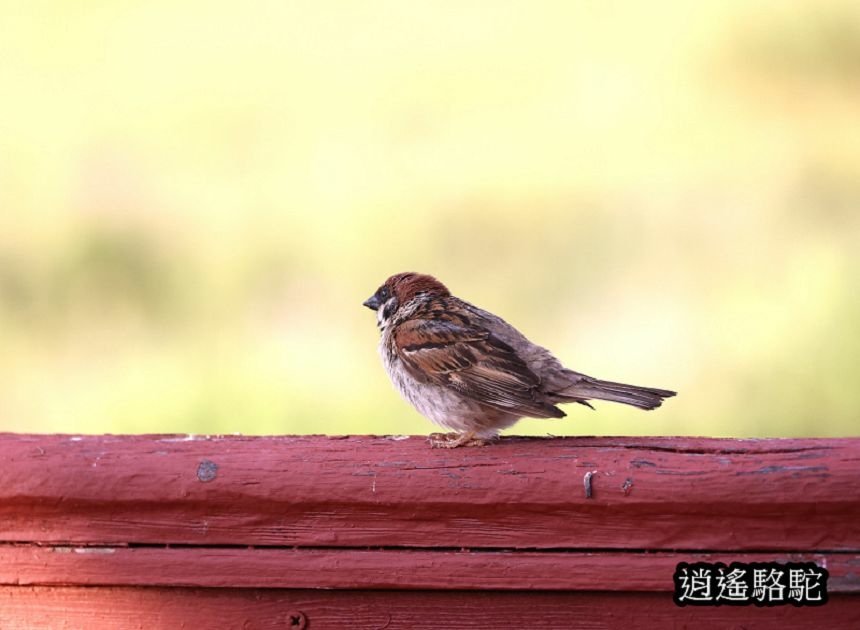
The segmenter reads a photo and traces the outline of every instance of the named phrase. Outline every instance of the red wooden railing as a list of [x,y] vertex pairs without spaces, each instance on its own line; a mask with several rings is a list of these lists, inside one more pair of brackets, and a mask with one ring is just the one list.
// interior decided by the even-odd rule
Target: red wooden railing
[[[486,448],[430,449],[423,438],[317,437],[62,436],[0,434],[0,629],[43,628],[493,628],[665,628],[669,627],[860,628],[860,439],[752,440],[674,438],[508,438]],[[829,570],[829,602],[820,607],[677,607],[671,598],[677,562],[744,562],[809,560]]]

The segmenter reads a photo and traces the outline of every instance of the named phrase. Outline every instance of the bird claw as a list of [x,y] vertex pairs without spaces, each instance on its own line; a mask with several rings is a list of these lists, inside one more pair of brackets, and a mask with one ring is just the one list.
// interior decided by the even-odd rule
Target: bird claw
[[455,448],[463,446],[471,447],[476,446],[487,446],[492,440],[477,437],[472,433],[434,433],[429,436],[430,448]]
[[449,444],[456,440],[461,435],[457,433],[450,433],[434,432],[429,435],[428,438],[431,448],[450,448]]

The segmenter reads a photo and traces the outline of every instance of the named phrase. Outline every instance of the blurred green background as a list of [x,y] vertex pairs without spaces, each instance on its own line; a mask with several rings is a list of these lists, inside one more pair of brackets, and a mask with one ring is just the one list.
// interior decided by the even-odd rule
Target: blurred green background
[[375,317],[360,305],[390,273],[410,270],[434,273],[458,295],[504,317],[571,367],[607,379],[677,389],[681,395],[653,413],[598,402],[598,411],[568,407],[568,419],[523,421],[511,432],[542,434],[683,434],[755,436],[858,435],[860,344],[860,3],[838,0],[749,2],[740,0],[641,2],[232,2],[111,0],[107,2],[2,2],[0,18],[0,430],[54,432],[428,433],[433,427],[395,394],[378,360]]

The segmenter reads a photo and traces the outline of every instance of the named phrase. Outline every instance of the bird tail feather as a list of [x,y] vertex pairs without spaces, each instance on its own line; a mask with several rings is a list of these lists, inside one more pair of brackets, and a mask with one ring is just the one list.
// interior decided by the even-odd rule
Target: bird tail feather
[[562,393],[574,400],[595,399],[616,402],[637,407],[641,409],[650,410],[661,406],[663,399],[677,395],[674,391],[632,385],[596,379],[590,377],[585,377]]

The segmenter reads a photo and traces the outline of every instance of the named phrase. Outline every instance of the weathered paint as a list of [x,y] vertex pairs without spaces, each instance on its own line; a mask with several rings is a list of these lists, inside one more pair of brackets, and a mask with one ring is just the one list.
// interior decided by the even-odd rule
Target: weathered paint
[[[0,434],[0,628],[303,628],[671,627],[860,628],[860,439],[752,440],[677,438],[623,438],[507,439],[486,448],[430,449],[423,438],[347,437],[56,436]],[[677,608],[671,600],[672,574],[678,561],[757,561],[813,560],[829,570],[831,600],[821,608]]]
[[112,436],[0,435],[0,541],[12,541],[282,546],[367,546],[479,548],[698,550],[860,550],[860,439],[788,440],[743,440],[676,438],[608,438],[508,439],[484,448],[430,449],[424,439],[296,437],[219,437],[185,440],[170,436]]

